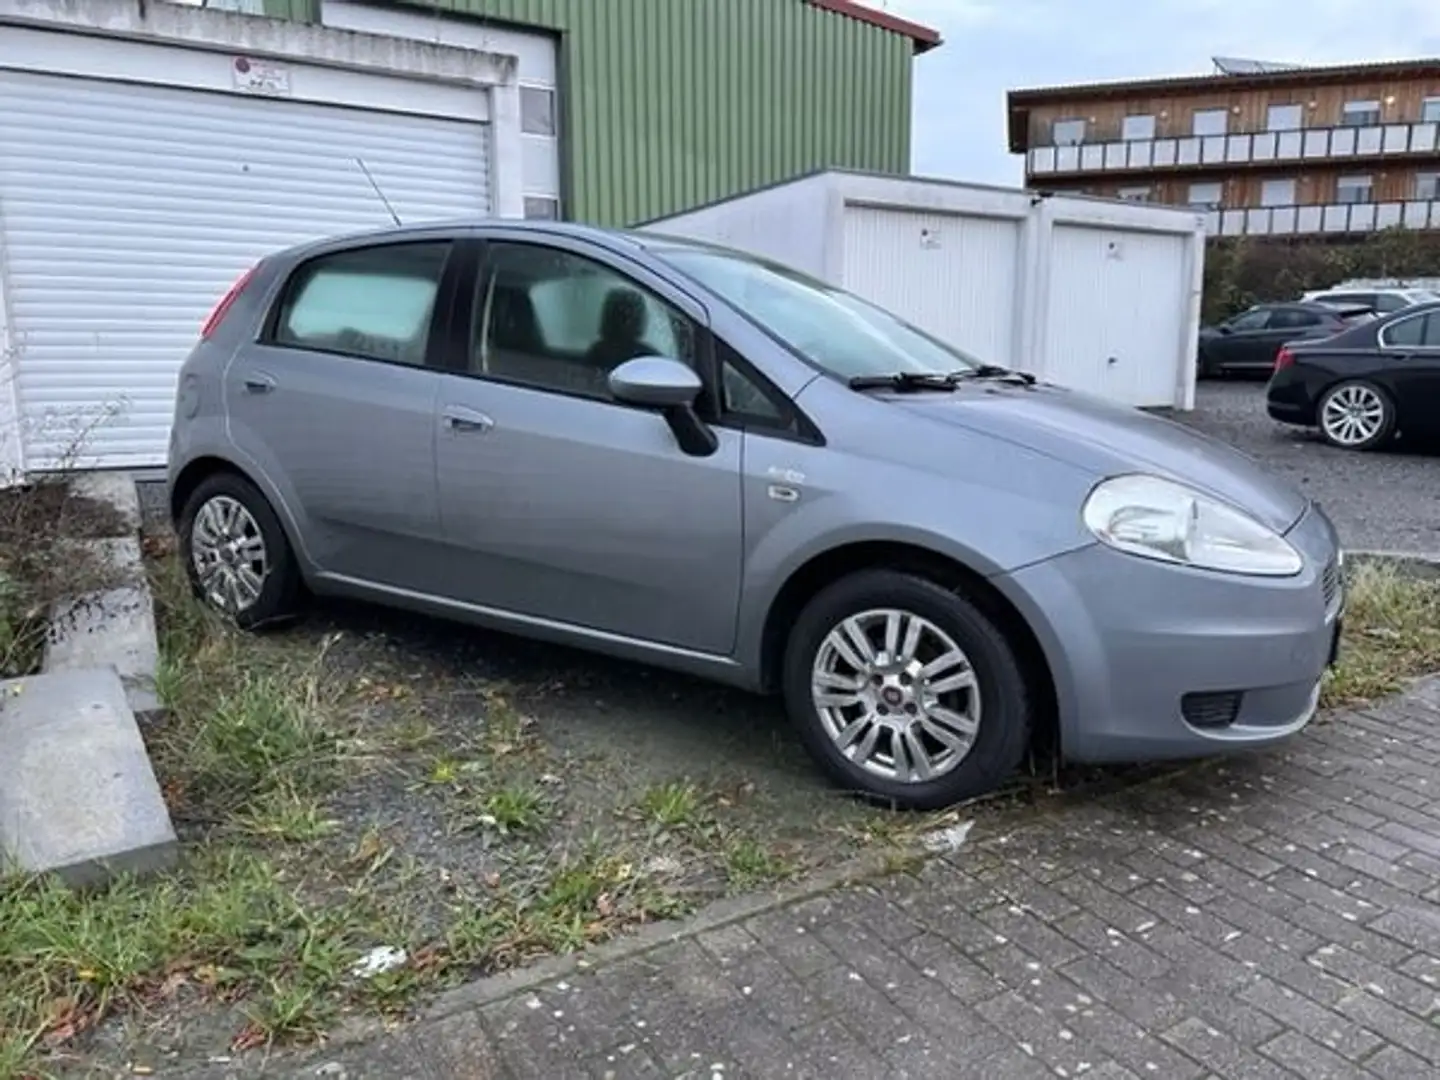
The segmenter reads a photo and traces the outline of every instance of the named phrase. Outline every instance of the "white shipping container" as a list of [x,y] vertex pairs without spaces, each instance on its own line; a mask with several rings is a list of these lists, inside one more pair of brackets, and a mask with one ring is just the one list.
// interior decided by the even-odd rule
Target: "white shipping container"
[[826,170],[643,225],[652,231],[724,244],[785,263],[887,308],[981,360],[1034,372],[1044,379],[1129,405],[1187,410],[1193,407],[1205,237],[1203,214],[1128,201],[1054,195],[921,178]]

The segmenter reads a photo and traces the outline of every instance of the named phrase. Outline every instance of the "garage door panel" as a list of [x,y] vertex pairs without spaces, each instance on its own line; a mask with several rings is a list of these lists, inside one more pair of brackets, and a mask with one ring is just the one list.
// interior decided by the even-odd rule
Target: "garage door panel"
[[165,460],[176,376],[209,309],[243,270],[267,253],[302,241],[389,225],[390,214],[356,161],[362,161],[404,222],[488,215],[489,127],[484,123],[18,72],[0,72],[0,220],[6,251],[6,290],[28,467],[53,467],[74,457],[77,432],[83,432],[82,465],[159,465]]
[[978,216],[848,205],[845,210],[844,275],[846,288],[897,314],[943,340],[987,362],[1013,363],[1013,308],[1019,263],[1020,227],[1015,221]]
[[1177,355],[1188,299],[1187,282],[1176,270],[1185,265],[1186,236],[1060,224],[1052,232],[1045,376],[1059,383],[1135,406],[1170,405],[1175,400]]

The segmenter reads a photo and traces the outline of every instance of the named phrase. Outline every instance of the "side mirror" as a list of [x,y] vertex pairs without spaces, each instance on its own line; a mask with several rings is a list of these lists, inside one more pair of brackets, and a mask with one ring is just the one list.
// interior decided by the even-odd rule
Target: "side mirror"
[[1223,335],[1227,335],[1233,332],[1233,327],[1228,324],[1221,324],[1216,327],[1217,332]]
[[703,384],[695,371],[681,362],[660,356],[649,356],[629,360],[616,367],[608,376],[608,385],[612,395],[618,402],[661,411],[683,453],[691,456],[706,457],[718,450],[719,440],[715,432],[698,414],[694,406],[703,389]]
[[622,363],[611,372],[608,378],[609,389],[617,401],[646,408],[665,409],[693,405],[703,388],[700,378],[691,368],[675,360],[657,356],[635,358]]

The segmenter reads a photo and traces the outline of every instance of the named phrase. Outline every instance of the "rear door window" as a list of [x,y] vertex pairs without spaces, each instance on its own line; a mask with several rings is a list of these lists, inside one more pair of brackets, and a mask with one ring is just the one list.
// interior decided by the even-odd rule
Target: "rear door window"
[[270,344],[326,352],[370,360],[416,366],[425,364],[436,299],[451,245],[443,242],[392,244],[345,251],[312,259],[295,272],[287,286],[274,322]]
[[1403,318],[1383,328],[1381,332],[1383,345],[1400,348],[1440,347],[1440,319],[1433,314],[1428,314]]

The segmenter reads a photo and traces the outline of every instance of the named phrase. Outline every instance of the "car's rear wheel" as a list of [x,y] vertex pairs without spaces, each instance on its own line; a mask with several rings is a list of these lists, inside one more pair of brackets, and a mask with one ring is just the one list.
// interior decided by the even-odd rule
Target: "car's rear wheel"
[[302,586],[294,555],[280,522],[263,494],[249,481],[235,473],[216,473],[202,481],[187,499],[179,523],[180,551],[195,595],[244,629],[255,629],[295,615]]
[[839,786],[903,809],[936,809],[994,789],[1014,771],[1027,750],[1033,708],[1017,653],[997,623],[962,595],[923,578],[884,569],[849,576],[821,591],[805,606],[792,628],[785,656],[784,687],[787,709],[809,751]]
[[1365,451],[1380,447],[1391,438],[1395,425],[1395,409],[1390,397],[1379,386],[1364,380],[1347,380],[1329,388],[1322,397],[1317,410],[1317,425],[1321,435],[1331,445],[1348,450]]

